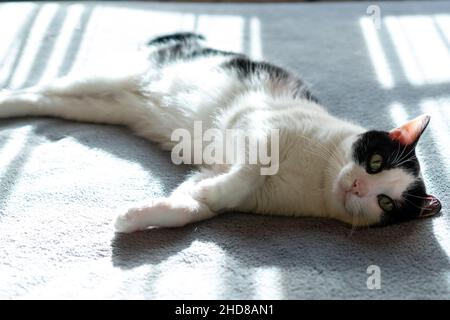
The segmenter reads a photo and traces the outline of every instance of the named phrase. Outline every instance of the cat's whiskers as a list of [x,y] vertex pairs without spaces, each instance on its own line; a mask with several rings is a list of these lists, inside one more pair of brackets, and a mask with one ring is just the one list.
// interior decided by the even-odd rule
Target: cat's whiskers
[[356,223],[361,219],[365,220],[364,219],[365,216],[361,206],[357,201],[354,201],[350,203],[351,208],[352,220],[352,224],[351,235],[358,229],[362,226],[361,225],[360,223]]
[[357,228],[356,221],[357,221],[357,217],[356,215],[352,213],[352,220],[350,236],[352,236],[354,232]]
[[[332,151],[327,150],[327,154],[323,154],[323,150],[319,149],[314,150],[314,151],[308,148],[304,149],[304,150],[314,155],[323,160],[328,164],[325,168],[324,173],[325,177],[333,179],[337,178],[336,177],[336,171],[339,171],[342,167],[343,165],[341,161],[336,155],[332,153]],[[310,185],[310,189],[317,191],[324,191],[328,189],[325,187],[311,187]]]
[[[327,163],[329,165],[325,168],[325,172],[332,174],[331,169],[340,169],[340,168],[343,164],[341,159],[331,150],[330,150],[323,145],[319,143],[318,142],[315,146],[320,148],[314,148],[308,147],[304,149],[303,150],[317,157]],[[312,140],[308,137],[304,137],[310,141]]]
[[401,155],[401,151],[402,152],[404,151],[400,148],[403,146],[399,143],[398,142],[398,146],[395,159],[394,158],[394,162],[398,162],[397,161]]
[[[326,146],[322,143],[318,141],[312,141],[312,138],[308,137],[304,135],[301,135],[302,138],[307,139],[310,143],[314,143],[315,146],[320,148],[321,151],[325,152],[325,155],[334,157],[336,156],[334,152],[334,150],[330,150],[330,148]],[[335,145],[334,144],[335,149],[337,149]]]
[[[409,146],[405,145],[407,144],[403,145],[403,148],[402,150],[401,148],[402,146],[402,144],[399,143],[398,146],[397,156],[395,157],[394,162],[393,160],[394,165],[402,160],[402,159],[407,147]],[[400,149],[401,149],[401,151],[400,153]]]
[[414,149],[411,149],[406,155],[402,157],[397,161],[393,164],[398,166],[399,165],[398,163],[402,161],[408,157],[411,153],[412,151],[413,153]]
[[401,144],[398,144],[397,152],[396,152],[394,160],[392,163],[396,163],[401,155],[400,156]]
[[405,192],[402,194],[406,195],[416,198],[426,200],[429,198],[427,197],[418,196]]
[[418,158],[414,155],[412,155],[412,156],[408,158],[397,164],[396,165],[396,166],[400,166],[405,163],[412,161],[415,159],[416,159]]
[[422,210],[426,209],[426,207],[420,206],[414,203],[408,199],[403,196],[402,195],[402,199],[409,203],[417,208],[421,209]]
[[310,153],[318,156],[322,159],[326,161],[331,157],[334,157],[331,153],[330,151],[318,148],[315,149],[311,148],[306,148],[306,150],[310,152]]
[[318,157],[326,162],[336,168],[339,168],[339,165],[343,166],[343,164],[336,154],[329,150],[326,150],[327,153],[323,154],[323,149],[312,150],[312,149],[305,148],[304,150]]
[[359,203],[357,204],[358,208],[358,216],[363,223],[360,223],[359,227],[362,229],[370,229],[371,225],[368,215],[367,216],[361,204]]

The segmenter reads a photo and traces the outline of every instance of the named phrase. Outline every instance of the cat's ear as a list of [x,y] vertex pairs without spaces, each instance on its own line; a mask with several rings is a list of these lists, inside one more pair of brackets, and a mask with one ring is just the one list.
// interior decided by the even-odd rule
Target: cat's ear
[[394,129],[389,132],[389,137],[393,140],[398,140],[401,144],[406,145],[411,145],[416,143],[427,126],[430,120],[430,116],[424,114],[406,123],[399,127]]
[[419,219],[420,218],[431,216],[436,214],[440,212],[441,208],[441,204],[439,200],[435,196],[429,195],[425,198],[424,204],[423,202],[423,207],[419,215]]

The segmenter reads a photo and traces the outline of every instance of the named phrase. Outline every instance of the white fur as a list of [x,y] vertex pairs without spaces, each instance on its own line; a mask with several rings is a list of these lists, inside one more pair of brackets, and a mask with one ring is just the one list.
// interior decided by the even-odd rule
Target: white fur
[[[152,70],[123,77],[65,78],[49,85],[12,92],[3,90],[0,94],[0,117],[5,118],[23,116],[51,116],[80,121],[127,125],[135,130],[138,135],[159,143],[163,149],[170,149],[175,145],[170,139],[172,131],[178,128],[193,129],[194,120],[202,120],[204,129],[215,127],[221,130],[229,128],[240,128],[259,136],[267,135],[274,128],[280,129],[279,172],[272,176],[261,176],[257,165],[215,165],[202,168],[165,199],[153,199],[142,205],[120,213],[115,223],[118,232],[130,232],[153,226],[175,227],[208,218],[226,210],[238,210],[272,215],[309,216],[330,217],[358,225],[376,222],[382,212],[374,201],[376,191],[396,195],[411,179],[404,172],[392,170],[370,179],[372,193],[367,199],[352,199],[348,208],[342,204],[342,188],[358,177],[368,178],[367,174],[352,162],[349,151],[352,141],[365,129],[329,115],[320,105],[307,100],[291,98],[283,93],[284,89],[257,79],[252,86],[245,88],[230,74],[215,66],[227,57],[213,57],[185,62],[174,63],[160,70]],[[362,218],[358,209],[362,209],[367,213]]]

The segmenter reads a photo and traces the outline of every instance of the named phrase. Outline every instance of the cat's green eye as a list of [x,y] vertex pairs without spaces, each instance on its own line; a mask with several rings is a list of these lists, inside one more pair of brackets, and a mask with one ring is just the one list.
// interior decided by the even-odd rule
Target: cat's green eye
[[394,202],[392,199],[385,195],[379,195],[378,198],[378,203],[381,208],[382,209],[387,212],[392,211],[395,207]]
[[383,159],[381,155],[377,154],[373,154],[370,159],[369,163],[369,167],[372,172],[374,172],[378,171],[381,167],[383,162]]

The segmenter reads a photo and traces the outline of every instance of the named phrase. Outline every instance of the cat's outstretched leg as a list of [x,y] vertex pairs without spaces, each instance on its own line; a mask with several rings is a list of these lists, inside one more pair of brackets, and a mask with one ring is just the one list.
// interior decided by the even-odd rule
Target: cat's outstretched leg
[[8,118],[28,116],[46,116],[62,118],[69,120],[104,123],[109,124],[129,124],[146,112],[145,101],[140,93],[139,82],[135,76],[129,76],[118,78],[103,78],[97,77],[77,78],[69,77],[56,80],[50,84],[17,90],[0,90],[0,118]]
[[145,229],[150,226],[167,227],[180,227],[187,224],[210,218],[226,210],[235,208],[259,187],[264,180],[264,176],[260,175],[256,167],[242,166],[235,166],[230,169],[230,171],[222,174],[215,174],[211,172],[207,172],[197,173],[181,185],[167,198],[161,198],[153,200],[147,205],[133,208],[118,216],[115,222],[115,229],[119,232],[124,232],[126,233]]
[[116,218],[114,226],[117,232],[126,233],[142,230],[152,226],[163,227],[181,227],[193,222],[204,220],[217,215],[217,212],[212,211],[204,204],[199,202],[188,196],[176,196],[178,197],[159,198],[151,200],[149,204],[132,208],[121,214]]

